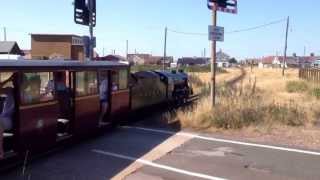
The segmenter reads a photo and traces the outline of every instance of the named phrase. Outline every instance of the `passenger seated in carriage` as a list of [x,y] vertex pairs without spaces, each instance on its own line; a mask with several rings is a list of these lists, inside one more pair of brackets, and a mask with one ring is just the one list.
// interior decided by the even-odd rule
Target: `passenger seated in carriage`
[[11,130],[13,125],[12,126],[13,122],[12,120],[15,108],[14,93],[14,88],[9,86],[7,87],[5,87],[8,83],[13,81],[13,75],[11,75],[8,79],[2,82],[0,82],[0,95],[4,97],[4,99],[2,109],[0,116],[0,159],[3,159],[4,154],[3,145],[3,135],[4,131]]

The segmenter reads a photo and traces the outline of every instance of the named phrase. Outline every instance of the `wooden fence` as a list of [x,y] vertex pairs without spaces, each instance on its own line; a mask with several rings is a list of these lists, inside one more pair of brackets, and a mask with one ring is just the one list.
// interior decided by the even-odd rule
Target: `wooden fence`
[[310,81],[320,82],[320,69],[312,68],[301,68],[299,71],[299,78],[304,79]]

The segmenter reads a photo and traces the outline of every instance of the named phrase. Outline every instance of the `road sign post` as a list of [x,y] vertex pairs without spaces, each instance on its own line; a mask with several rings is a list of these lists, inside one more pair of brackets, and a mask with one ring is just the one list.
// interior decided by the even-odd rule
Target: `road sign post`
[[211,72],[211,96],[212,108],[214,108],[216,103],[216,51],[216,41],[224,41],[224,28],[220,27],[217,27],[217,11],[221,11],[223,12],[236,14],[237,12],[237,0],[208,0],[207,3],[208,8],[213,11],[212,12],[212,26],[209,26],[209,38],[212,42],[212,51]]
[[[214,40],[212,40],[212,54],[211,71],[211,78],[212,76],[211,85],[211,93],[212,107],[214,107],[216,103],[216,41]],[[217,21],[217,11],[215,7],[212,10],[212,21],[213,27],[216,27]]]

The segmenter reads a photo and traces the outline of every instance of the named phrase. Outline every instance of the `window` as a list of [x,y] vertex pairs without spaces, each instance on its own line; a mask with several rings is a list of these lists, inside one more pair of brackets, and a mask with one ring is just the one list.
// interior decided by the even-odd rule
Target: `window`
[[23,104],[32,104],[49,101],[54,99],[53,92],[53,90],[49,90],[53,82],[53,77],[52,73],[46,72],[41,72],[39,73],[24,73],[21,80],[21,93],[20,91],[22,105]]
[[98,93],[97,82],[97,73],[95,72],[77,72],[76,75],[76,92],[77,96],[82,96],[93,95]]
[[123,90],[128,88],[128,71],[126,68],[125,70],[121,70],[114,72],[113,71],[112,78],[112,87],[113,91],[119,90]]
[[[3,82],[10,78],[13,74],[12,72],[2,72],[4,73],[0,73],[0,82]],[[9,81],[8,83],[3,86],[3,88],[9,87],[13,87],[13,85],[12,81]]]

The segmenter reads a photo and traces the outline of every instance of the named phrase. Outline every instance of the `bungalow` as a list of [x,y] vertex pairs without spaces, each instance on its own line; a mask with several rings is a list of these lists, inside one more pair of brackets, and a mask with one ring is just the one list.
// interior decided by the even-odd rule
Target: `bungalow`
[[320,68],[320,58],[316,60],[315,60],[312,66],[316,68]]
[[166,57],[165,61],[163,57],[164,56],[154,56],[150,54],[128,54],[128,60],[131,64],[144,65],[162,65],[164,62],[168,67],[173,61],[173,57],[171,56]]
[[177,63],[179,67],[180,66],[186,66],[201,65],[199,66],[204,65],[208,65],[210,61],[210,58],[198,57],[181,57],[183,58],[179,58]]
[[231,66],[229,62],[230,58],[231,57],[227,54],[223,52],[221,51],[223,50],[221,50],[217,52],[216,57],[217,67],[223,68],[227,68]]
[[22,50],[21,50],[16,42],[12,41],[0,41],[0,59],[11,59],[15,60],[22,59],[24,58],[22,57],[24,54]]

